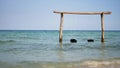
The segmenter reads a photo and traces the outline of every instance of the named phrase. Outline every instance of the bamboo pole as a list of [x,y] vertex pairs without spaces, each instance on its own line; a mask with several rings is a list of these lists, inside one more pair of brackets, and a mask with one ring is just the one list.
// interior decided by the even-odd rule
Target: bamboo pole
[[103,44],[104,40],[104,14],[102,12],[101,17],[101,31],[102,29],[101,37],[101,41]]
[[64,18],[63,13],[61,13],[61,17],[60,24],[60,29],[59,38],[59,42],[62,43],[62,34],[63,22]]

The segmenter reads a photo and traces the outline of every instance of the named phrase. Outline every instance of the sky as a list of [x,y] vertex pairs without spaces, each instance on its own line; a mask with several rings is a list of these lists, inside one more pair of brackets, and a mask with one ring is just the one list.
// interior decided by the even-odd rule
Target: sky
[[[0,30],[59,30],[60,20],[60,14],[56,14],[52,12],[55,10],[57,11],[61,11],[82,12],[98,12],[109,11],[113,13],[109,15],[104,15],[104,26],[105,30],[120,30],[120,10],[119,3],[120,5],[120,0],[0,0]],[[101,30],[101,19],[100,15],[74,15],[66,14],[68,15],[64,15],[63,31],[64,30]]]

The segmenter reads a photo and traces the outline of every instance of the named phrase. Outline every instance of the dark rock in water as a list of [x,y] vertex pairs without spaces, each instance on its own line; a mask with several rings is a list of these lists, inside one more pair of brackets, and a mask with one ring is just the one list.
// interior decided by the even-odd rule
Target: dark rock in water
[[94,42],[94,40],[93,39],[89,39],[86,41],[90,42]]
[[70,39],[70,42],[73,43],[77,43],[77,40],[75,39]]

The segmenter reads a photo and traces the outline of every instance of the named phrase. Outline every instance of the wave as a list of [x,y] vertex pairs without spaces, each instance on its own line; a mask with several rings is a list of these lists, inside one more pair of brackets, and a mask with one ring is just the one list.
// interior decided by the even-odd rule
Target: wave
[[18,39],[25,39],[23,40],[29,39],[38,40],[40,38],[38,37],[18,37]]
[[0,43],[10,43],[15,42],[15,40],[0,40]]
[[120,66],[120,60],[104,60],[102,61],[98,60],[90,60],[86,61],[83,61],[81,64],[81,66],[83,66],[87,67],[85,66],[90,67],[96,67],[94,68],[101,67],[105,67],[110,66],[108,67],[114,66],[112,67],[116,66]]
[[111,61],[107,60],[109,61],[102,61],[90,60],[86,60],[88,61],[78,62],[38,62],[26,61],[20,62],[23,64],[28,64],[30,67],[35,66],[39,66],[35,68],[37,68],[41,67],[42,68],[51,68],[52,65],[52,68],[120,68],[120,60],[115,60]]
[[10,63],[11,62],[4,62],[0,61],[1,68],[20,68],[18,67],[23,68],[120,68],[120,60],[102,60],[104,61],[96,60],[84,60],[86,61],[78,62],[80,61],[76,62],[45,62],[39,61],[41,62],[37,61],[38,62],[32,61],[25,61],[15,62],[15,65],[14,62]]

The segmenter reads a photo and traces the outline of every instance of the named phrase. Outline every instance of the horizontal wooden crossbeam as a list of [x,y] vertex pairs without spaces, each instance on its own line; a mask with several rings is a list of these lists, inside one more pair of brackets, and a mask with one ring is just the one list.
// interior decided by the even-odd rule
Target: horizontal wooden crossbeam
[[111,12],[66,12],[58,11],[54,11],[54,13],[62,14],[60,13],[67,14],[76,14],[87,15],[91,15],[104,14],[111,14]]

